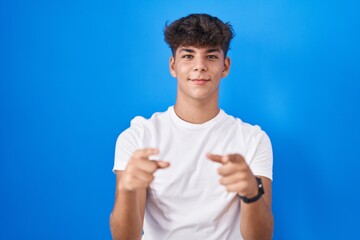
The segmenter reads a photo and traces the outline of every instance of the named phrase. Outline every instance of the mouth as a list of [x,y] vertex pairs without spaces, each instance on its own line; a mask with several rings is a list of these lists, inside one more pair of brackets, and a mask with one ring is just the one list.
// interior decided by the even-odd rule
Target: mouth
[[196,85],[203,85],[210,81],[210,79],[207,79],[198,78],[194,79],[189,79],[190,81]]

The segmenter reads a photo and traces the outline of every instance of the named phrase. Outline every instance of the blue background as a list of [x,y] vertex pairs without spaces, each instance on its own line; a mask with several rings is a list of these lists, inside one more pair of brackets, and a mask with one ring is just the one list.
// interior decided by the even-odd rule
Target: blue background
[[175,101],[176,82],[168,72],[169,49],[163,41],[162,31],[166,21],[172,21],[193,12],[209,13],[231,22],[237,35],[233,41],[229,55],[232,59],[231,73],[221,84],[220,105],[227,112],[253,124],[259,124],[271,137],[274,150],[273,210],[275,217],[275,239],[356,239],[359,220],[359,180],[360,64],[360,32],[359,1],[237,1],[233,0],[225,1],[113,1],[35,1],[1,0],[0,8],[0,239],[110,239],[108,220],[113,203],[115,177],[112,172],[114,147],[118,134],[128,126],[131,119],[138,114],[148,117],[155,111],[163,111]]

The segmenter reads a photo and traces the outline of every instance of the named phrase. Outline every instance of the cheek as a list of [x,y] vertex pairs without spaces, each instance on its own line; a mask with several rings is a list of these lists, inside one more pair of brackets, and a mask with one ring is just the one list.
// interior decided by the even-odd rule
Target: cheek
[[222,67],[218,67],[218,69],[217,67],[215,71],[214,69],[214,75],[218,76],[220,79],[224,74],[225,73],[223,68]]
[[180,65],[182,66],[178,66],[176,70],[177,72],[177,74],[182,75],[186,75],[188,73],[189,69],[189,67],[185,65]]

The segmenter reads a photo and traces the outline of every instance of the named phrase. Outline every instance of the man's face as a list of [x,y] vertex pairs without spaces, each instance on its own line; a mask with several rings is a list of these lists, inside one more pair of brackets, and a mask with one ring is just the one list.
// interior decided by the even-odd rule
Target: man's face
[[214,97],[217,98],[220,79],[226,77],[229,72],[230,64],[230,58],[224,58],[224,53],[219,47],[206,47],[202,48],[190,47],[184,47],[180,46],[176,51],[175,57],[170,57],[170,74],[178,80],[178,97],[186,98],[191,98],[195,100],[209,100]]

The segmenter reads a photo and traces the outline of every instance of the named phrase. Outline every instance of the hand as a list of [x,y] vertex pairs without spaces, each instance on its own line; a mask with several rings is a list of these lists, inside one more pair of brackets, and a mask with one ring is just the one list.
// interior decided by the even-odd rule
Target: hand
[[124,189],[128,191],[134,191],[138,189],[143,189],[149,187],[150,183],[154,180],[154,172],[160,169],[167,168],[171,164],[168,162],[155,160],[151,160],[148,158],[152,155],[157,155],[159,152],[159,150],[154,148],[145,148],[147,149],[142,149],[135,152],[130,159],[126,168],[124,171],[123,176],[121,180],[120,188]]
[[235,192],[241,196],[245,196],[249,198],[256,196],[258,193],[258,188],[256,179],[246,162],[244,158],[239,154],[231,154],[222,156],[209,153],[206,158],[223,165],[217,170],[221,177],[220,179],[220,183],[225,186],[228,192]]

